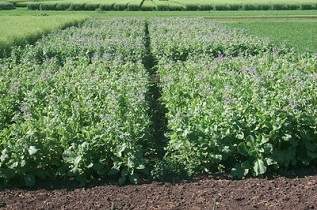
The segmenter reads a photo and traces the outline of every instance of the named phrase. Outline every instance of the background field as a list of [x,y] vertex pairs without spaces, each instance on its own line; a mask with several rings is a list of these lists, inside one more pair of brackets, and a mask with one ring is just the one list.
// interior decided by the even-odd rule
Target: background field
[[267,37],[279,43],[286,43],[291,47],[293,47],[303,52],[307,51],[317,53],[317,19],[292,20],[262,20],[251,20],[239,21],[232,23],[227,24],[237,27],[244,28],[250,33],[255,35],[259,37]]
[[204,11],[145,11],[141,12],[135,11],[115,11],[101,12],[79,11],[33,11],[23,8],[19,8],[15,10],[0,11],[0,28],[7,28],[0,32],[0,45],[2,49],[29,37],[38,37],[39,34],[47,32],[63,26],[65,24],[84,19],[87,17],[119,17],[136,16],[148,18],[160,16],[161,17],[177,16],[190,17],[203,17],[210,18],[233,27],[239,27],[248,30],[248,32],[260,37],[266,37],[278,42],[285,42],[289,45],[301,51],[306,51],[317,52],[317,10],[301,11],[303,10],[289,11],[239,11],[235,12],[225,11],[216,11],[212,12]]
[[76,24],[82,21],[86,18],[84,15],[58,15],[54,16],[0,16],[0,27],[7,30],[1,30],[0,35],[0,55],[12,45],[20,45],[28,42],[32,42],[38,39],[42,35],[61,28]]

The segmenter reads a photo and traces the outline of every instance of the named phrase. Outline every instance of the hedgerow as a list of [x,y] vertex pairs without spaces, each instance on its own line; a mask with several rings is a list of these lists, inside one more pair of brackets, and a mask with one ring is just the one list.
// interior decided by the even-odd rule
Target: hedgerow
[[7,2],[0,2],[0,10],[8,10],[15,9],[15,5],[13,3]]

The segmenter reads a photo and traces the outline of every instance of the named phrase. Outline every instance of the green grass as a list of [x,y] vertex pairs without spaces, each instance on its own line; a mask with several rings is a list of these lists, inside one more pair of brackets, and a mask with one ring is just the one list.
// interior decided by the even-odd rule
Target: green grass
[[267,37],[279,43],[281,42],[286,44],[302,52],[307,51],[317,53],[317,19],[291,20],[268,20],[264,21],[260,19],[258,20],[253,20],[235,21],[229,24],[236,27],[244,28],[250,33],[260,37]]
[[5,29],[0,31],[0,55],[12,45],[21,44],[35,40],[43,34],[50,32],[59,28],[62,28],[68,25],[74,24],[85,19],[85,15],[67,15],[45,16],[35,16],[24,15],[20,16],[0,16],[0,28]]

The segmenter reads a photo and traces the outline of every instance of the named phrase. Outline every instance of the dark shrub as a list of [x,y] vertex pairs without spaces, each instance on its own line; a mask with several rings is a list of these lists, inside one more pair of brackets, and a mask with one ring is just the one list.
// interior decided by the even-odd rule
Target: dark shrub
[[266,4],[258,4],[257,6],[257,10],[271,10],[272,9],[272,5]]
[[254,4],[245,4],[244,6],[243,4],[243,9],[246,10],[258,10],[258,8],[259,10],[258,5]]
[[0,10],[6,10],[15,9],[15,5],[13,3],[7,2],[0,2]]
[[274,6],[273,4],[273,9],[276,10],[295,10],[300,9],[300,5],[292,4],[275,4]]
[[169,7],[169,10],[174,11],[180,11],[184,10],[184,7],[180,5],[174,4],[175,5],[171,5],[167,6]]
[[311,10],[315,9],[315,5],[313,4],[302,4],[301,7],[302,10]]
[[128,4],[127,6],[127,10],[132,11],[136,11],[140,10],[140,6],[136,4]]
[[84,10],[85,9],[85,5],[83,2],[82,4],[78,3],[72,3],[69,8],[69,10],[78,11]]
[[103,11],[108,11],[113,9],[113,4],[101,4],[99,7],[100,10]]
[[71,4],[69,3],[57,3],[55,9],[58,10],[65,11],[63,10],[68,10],[70,8]]
[[120,4],[114,4],[114,5],[113,9],[117,11],[122,11],[127,10],[127,4],[123,4],[119,3]]
[[273,4],[272,7],[273,10],[286,10],[287,6],[284,4]]
[[190,11],[194,11],[199,10],[199,5],[195,4],[186,4],[185,6],[185,10]]
[[52,3],[44,3],[40,4],[40,10],[56,10],[56,4]]
[[153,5],[143,5],[141,8],[142,11],[153,11],[158,9]]
[[240,4],[231,4],[227,6],[229,7],[228,8],[233,11],[238,10],[244,9],[242,8],[244,7]]
[[223,11],[230,10],[229,5],[225,4],[218,4],[214,6],[214,9],[218,11]]
[[199,6],[199,10],[203,11],[207,11],[214,10],[214,6],[211,4],[200,4]]
[[91,11],[93,11],[99,8],[99,4],[91,4],[89,3],[84,5],[84,10]]
[[28,3],[27,6],[28,9],[33,10],[39,10],[40,8],[40,4],[38,3]]
[[161,5],[157,5],[157,10],[162,11],[168,11],[173,9],[167,4],[159,4]]

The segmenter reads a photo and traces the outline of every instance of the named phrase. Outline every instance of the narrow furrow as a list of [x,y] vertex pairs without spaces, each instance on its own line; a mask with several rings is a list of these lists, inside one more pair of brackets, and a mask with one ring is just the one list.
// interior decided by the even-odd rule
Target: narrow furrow
[[145,22],[145,31],[144,29],[145,35],[144,39],[145,48],[146,52],[143,60],[143,64],[149,75],[149,87],[147,97],[147,101],[149,105],[150,109],[150,115],[152,123],[152,137],[155,141],[157,150],[155,151],[158,158],[160,159],[165,155],[164,149],[168,142],[165,136],[165,133],[167,129],[166,107],[164,105],[161,101],[161,97],[162,93],[161,94],[160,79],[159,75],[157,72],[157,61],[151,51],[151,39],[148,28],[148,22]]

